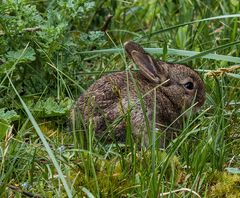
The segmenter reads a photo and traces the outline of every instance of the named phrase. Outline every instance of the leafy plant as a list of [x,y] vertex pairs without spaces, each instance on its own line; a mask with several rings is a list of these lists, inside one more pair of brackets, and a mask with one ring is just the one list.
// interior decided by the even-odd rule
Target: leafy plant
[[[154,0],[123,1],[111,0],[102,1],[82,0],[54,0],[50,1],[6,0],[0,3],[0,153],[0,197],[17,196],[23,198],[24,194],[46,197],[84,197],[156,197],[162,195],[188,197],[193,195],[205,197],[230,196],[238,196],[238,175],[240,162],[239,153],[239,116],[239,86],[239,35],[238,30],[240,2],[235,0],[228,1]],[[68,128],[60,121],[67,122],[73,101],[93,82],[105,74],[131,68],[126,62],[122,49],[122,43],[128,40],[134,40],[145,46],[147,51],[166,61],[187,63],[200,72],[205,81],[207,94],[206,103],[198,115],[188,117],[180,134],[163,152],[156,145],[149,148],[140,147],[131,137],[130,110],[126,116],[128,138],[126,143],[104,144],[94,136],[95,132],[91,122],[81,131],[68,132]],[[154,130],[152,140],[157,137]],[[114,131],[114,124],[109,130]]]

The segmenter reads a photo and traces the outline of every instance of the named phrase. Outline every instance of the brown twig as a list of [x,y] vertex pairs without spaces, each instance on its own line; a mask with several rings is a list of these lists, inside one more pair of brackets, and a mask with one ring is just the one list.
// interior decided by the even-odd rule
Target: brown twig
[[213,76],[211,77],[221,76],[225,73],[233,72],[234,71],[238,69],[240,69],[240,65],[236,65],[228,68],[220,68],[216,70],[208,72],[208,73],[205,74],[208,76]]
[[159,194],[159,198],[160,197],[168,196],[173,193],[184,192],[189,192],[196,196],[196,197],[201,198],[201,196],[196,192],[191,189],[187,188],[182,188],[180,189],[174,190],[172,191]]
[[[32,32],[41,31],[42,29],[42,28],[38,26],[36,27],[32,27],[23,29],[23,32]],[[2,36],[6,34],[4,31],[0,31],[0,36]]]
[[42,30],[42,28],[40,27],[33,27],[31,28],[27,28],[23,29],[24,31],[29,32],[34,32]]
[[28,197],[37,198],[41,198],[42,196],[36,194],[30,193],[32,192],[28,192],[24,190],[23,190],[19,187],[12,185],[8,185],[8,189],[9,188],[14,191],[18,192]]
[[110,23],[113,16],[114,15],[108,14],[103,25],[101,29],[101,31],[106,32],[108,28]]

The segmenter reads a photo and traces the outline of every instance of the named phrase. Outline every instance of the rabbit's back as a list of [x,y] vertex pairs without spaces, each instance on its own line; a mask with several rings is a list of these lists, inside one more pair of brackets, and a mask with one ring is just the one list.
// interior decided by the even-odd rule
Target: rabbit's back
[[[168,97],[163,94],[162,86],[158,86],[156,89],[156,94],[154,99],[154,91],[155,85],[149,82],[138,72],[133,73],[117,72],[117,73],[106,75],[99,79],[94,84],[90,86],[86,93],[82,94],[76,103],[72,113],[77,112],[81,114],[83,123],[88,125],[90,120],[91,120],[95,128],[95,132],[97,136],[102,137],[110,131],[112,132],[111,137],[118,141],[125,141],[126,125],[131,125],[132,131],[135,136],[139,136],[145,132],[145,137],[146,134],[147,121],[150,126],[152,123],[153,113],[156,117],[156,123],[158,128],[165,128],[162,126],[168,126],[179,114],[177,107],[170,102]],[[179,121],[177,121],[172,125],[175,127],[179,127]],[[127,116],[130,116],[130,123],[127,122]],[[154,109],[155,104],[156,102],[156,109]],[[75,120],[79,121],[79,117]],[[147,137],[144,138],[146,141]]]
[[125,92],[126,86],[126,81],[124,77],[124,72],[117,72],[119,73],[109,74],[104,76],[91,85],[85,93],[83,93],[77,101],[75,105],[75,109],[80,109],[86,115],[90,114],[94,116],[99,114],[100,112],[91,110],[100,108],[105,113],[109,111],[120,99],[123,92]]
[[[152,115],[153,99],[151,93],[147,93],[153,91],[154,86],[145,79],[137,72],[133,73],[121,72],[116,73],[110,74],[104,76],[91,85],[87,91],[79,97],[72,111],[72,114],[76,113],[81,115],[83,122],[87,124],[91,120],[95,127],[95,131],[97,135],[101,136],[109,127],[109,131],[114,129],[114,136],[118,141],[120,140],[124,141],[125,137],[126,117],[129,112],[130,116],[132,127],[134,134],[138,134],[145,126],[145,119],[143,113],[143,108],[145,109],[145,113],[148,119],[151,119]],[[142,104],[140,101],[142,96],[144,96],[142,99]],[[74,118],[79,122],[79,119]]]

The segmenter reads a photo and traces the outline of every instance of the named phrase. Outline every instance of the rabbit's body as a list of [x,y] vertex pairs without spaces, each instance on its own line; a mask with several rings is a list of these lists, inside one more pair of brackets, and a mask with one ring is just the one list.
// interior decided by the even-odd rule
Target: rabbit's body
[[[95,127],[96,136],[100,136],[105,135],[110,129],[115,132],[110,136],[118,141],[123,141],[125,138],[127,118],[127,113],[130,112],[131,123],[132,131],[135,136],[139,136],[144,133],[144,139],[148,142],[146,135],[147,121],[151,129],[153,116],[155,116],[157,126],[171,126],[178,129],[181,128],[181,118],[177,119],[181,114],[184,111],[192,105],[195,98],[196,105],[193,109],[198,109],[204,102],[205,95],[203,82],[197,73],[191,69],[183,65],[165,63],[154,59],[149,55],[137,44],[133,42],[129,42],[124,45],[127,52],[133,60],[139,66],[140,71],[129,73],[124,71],[106,75],[98,80],[79,98],[74,107],[71,115],[77,119],[75,115],[80,112],[83,122],[88,122],[90,119]],[[186,84],[191,90],[186,89]],[[155,102],[157,108],[154,110]],[[194,90],[191,89],[194,85]]]

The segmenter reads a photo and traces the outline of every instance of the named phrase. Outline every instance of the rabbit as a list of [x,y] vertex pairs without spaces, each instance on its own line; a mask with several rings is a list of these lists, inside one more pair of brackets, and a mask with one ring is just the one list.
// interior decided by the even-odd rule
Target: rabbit
[[[193,112],[195,112],[204,104],[205,98],[205,91],[203,81],[198,73],[189,67],[181,64],[167,63],[162,61],[156,60],[149,54],[138,44],[132,41],[127,41],[124,45],[126,53],[139,68],[139,71],[123,71],[105,75],[98,80],[88,88],[86,92],[79,97],[71,111],[71,119],[76,123],[82,122],[80,129],[91,122],[94,128],[96,137],[101,138],[105,138],[110,141],[124,142],[126,139],[126,129],[127,123],[131,125],[134,140],[143,139],[145,145],[149,145],[149,138],[147,134],[147,128],[149,132],[153,130],[152,124],[154,118],[156,121],[156,125],[162,129],[167,129],[165,133],[174,133],[172,129],[180,130],[182,126],[182,120],[180,115],[187,109],[193,106]],[[126,119],[128,114],[131,119]],[[170,131],[168,128],[172,128]]]

